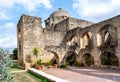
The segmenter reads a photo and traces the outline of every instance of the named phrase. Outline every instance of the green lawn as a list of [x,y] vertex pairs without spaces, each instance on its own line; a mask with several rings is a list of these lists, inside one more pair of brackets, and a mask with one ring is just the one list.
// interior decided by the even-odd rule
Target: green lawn
[[13,80],[13,82],[51,82],[46,79],[42,77],[39,77],[35,76],[32,74],[28,72],[25,72],[21,73],[16,73],[16,75]]
[[12,75],[14,75],[13,82],[51,82],[46,79],[47,78],[42,77],[38,77],[28,72],[19,72],[25,69],[18,68],[18,65],[16,60],[11,61],[13,62],[13,64],[12,68],[9,69],[10,72],[17,71],[19,73],[14,72],[16,73]]
[[23,69],[16,67],[14,68],[10,68],[9,70],[10,72],[13,71],[23,70]]

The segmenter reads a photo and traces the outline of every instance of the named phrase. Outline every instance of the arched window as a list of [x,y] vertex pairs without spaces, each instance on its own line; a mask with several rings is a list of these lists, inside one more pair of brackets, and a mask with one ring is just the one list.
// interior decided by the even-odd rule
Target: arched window
[[88,32],[86,33],[81,37],[80,42],[81,48],[85,48],[85,47],[90,45],[91,41],[90,38],[91,40],[92,34],[93,33]]
[[[104,26],[100,29],[99,34],[101,35],[98,40],[100,40],[100,41],[97,42],[101,43],[102,40],[102,45],[102,46],[106,47],[104,46],[109,47],[111,46],[111,48],[115,47],[116,45],[117,47],[118,41],[117,29],[114,25],[108,24]],[[101,41],[100,39],[102,35],[102,39]],[[98,36],[99,36],[99,35],[98,34]],[[108,45],[110,46],[107,46]]]
[[105,45],[110,45],[112,37],[111,39],[111,37],[109,33],[107,32],[105,35],[104,39]]
[[78,40],[79,39],[75,36],[71,38],[70,41],[66,42],[68,43],[66,44],[70,46],[71,45],[77,45]]

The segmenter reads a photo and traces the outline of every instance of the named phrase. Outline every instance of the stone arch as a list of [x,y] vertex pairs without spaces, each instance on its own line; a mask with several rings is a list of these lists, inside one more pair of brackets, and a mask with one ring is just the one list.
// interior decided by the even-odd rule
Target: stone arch
[[114,53],[110,52],[104,52],[99,56],[101,57],[99,57],[101,61],[101,65],[106,65],[115,66],[119,66],[119,59]]
[[94,64],[94,60],[93,56],[89,53],[85,53],[82,57],[85,65],[90,66]]
[[73,37],[69,38],[69,41],[68,41],[66,46],[67,52],[71,51],[78,52],[78,46],[79,48],[78,40],[77,36],[71,36]]
[[60,63],[58,54],[56,52],[52,51],[47,51],[49,52],[53,54],[54,54],[54,56],[51,61],[52,64],[59,64]]
[[67,44],[67,45],[71,46],[69,45],[74,45],[78,46],[78,38],[76,36],[72,36],[68,39]]
[[73,51],[70,51],[66,53],[68,54],[66,58],[66,62],[68,62],[70,66],[71,65],[74,65],[76,63],[77,53]]
[[87,46],[91,46],[91,41],[92,43],[91,37],[92,39],[92,33],[91,32],[87,32],[85,33],[84,33],[80,39],[80,48],[86,48]]
[[106,42],[110,44],[109,45],[113,46],[113,47],[117,46],[118,42],[117,28],[113,25],[109,24],[108,24],[104,26],[100,29],[99,33],[102,37],[102,46],[106,46]]

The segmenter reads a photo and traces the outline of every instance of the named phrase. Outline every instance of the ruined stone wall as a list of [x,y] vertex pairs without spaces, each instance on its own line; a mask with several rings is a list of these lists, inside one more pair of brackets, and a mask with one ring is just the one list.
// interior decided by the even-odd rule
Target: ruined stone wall
[[22,45],[23,52],[21,52],[23,56],[23,62],[25,63],[27,63],[25,62],[30,63],[33,56],[33,50],[34,48],[38,48],[39,50],[39,51],[43,49],[44,49],[44,39],[43,30],[41,24],[41,19],[36,17],[26,15],[22,15],[22,17],[21,21],[23,21],[22,24],[23,28],[22,26],[23,30],[22,35],[23,33],[22,42],[23,47]]
[[[94,24],[90,22],[73,18],[68,18],[56,24],[55,27],[50,29],[46,28],[42,28],[41,23],[41,19],[36,17],[24,15],[23,14],[18,24],[18,29],[17,27],[18,33],[18,58],[19,56],[18,61],[21,66],[26,62],[31,63],[31,59],[34,59],[31,57],[34,57],[33,52],[33,50],[35,47],[39,49],[39,53],[38,58],[43,60],[41,61],[44,62],[48,62],[55,58],[58,59],[59,57],[59,62],[63,62],[61,61],[65,58],[63,57],[68,58],[65,56],[70,55],[68,54],[66,55],[67,51],[71,51],[67,48],[69,47],[63,46],[61,48],[61,44],[64,45],[69,41],[73,39],[71,38],[76,37],[77,39],[76,43],[74,43],[74,46],[78,46],[73,51],[73,52],[75,51],[77,59],[78,62],[82,62],[84,58],[82,58],[83,54],[89,53],[89,54],[93,56],[94,60],[94,64],[97,66],[100,66],[100,57],[101,53],[106,52],[104,51],[114,53],[119,59],[119,65],[120,63],[120,27],[120,16],[117,16],[107,20]],[[106,49],[102,47],[100,47],[104,49],[100,49],[97,45],[97,34],[101,32],[99,31],[106,25],[111,25],[114,29],[118,30],[115,32],[114,33],[112,29],[110,29],[112,35],[118,34],[117,35],[112,37],[113,40],[118,40],[112,44],[116,44],[115,49],[116,50],[111,50],[114,48],[108,49]],[[88,46],[85,48],[80,48],[81,43],[81,39],[84,35],[84,34],[88,32],[89,32],[92,34],[91,39],[91,45],[93,46]],[[21,33],[21,37],[19,37],[19,28]],[[55,55],[57,54],[58,56]],[[85,43],[84,41],[83,43]]]
[[66,19],[67,19],[67,17],[61,16],[54,16],[56,17],[51,17],[46,20],[45,21],[46,28],[50,30],[51,29],[56,25],[54,24],[56,24]]
[[53,31],[45,29],[44,30],[45,45],[48,46],[59,46],[66,32],[57,31]]
[[68,19],[66,19],[62,21],[55,25],[56,26],[52,29],[54,30],[57,31],[55,30],[60,31],[68,31],[69,29],[69,23]]
[[[17,26],[17,45],[18,49],[17,47],[18,51],[17,49],[18,53],[17,51],[18,55],[18,64],[21,66],[23,66],[23,57],[24,59],[23,52],[23,22],[24,21],[20,20]],[[22,20],[22,17],[21,18]]]
[[69,25],[68,23],[69,27],[69,30],[74,28],[79,27],[84,28],[93,24],[94,24],[94,23],[84,20],[74,18],[70,18],[68,19],[69,21]]
[[[91,32],[92,34],[92,40],[93,42],[92,46],[93,44],[92,51],[90,51],[90,54],[94,57],[94,61],[96,66],[99,66],[101,61],[100,58],[101,53],[105,51],[105,50],[109,52],[110,50],[110,52],[115,54],[119,59],[120,62],[120,49],[119,51],[120,47],[120,35],[119,37],[120,33],[120,27],[119,29],[120,25],[120,19],[119,21],[120,17],[120,16],[117,16],[112,18],[98,23],[87,27],[81,30],[80,29],[77,35],[78,35],[80,39],[86,32]],[[117,29],[117,33],[116,31],[117,36],[114,37],[113,40],[118,39],[118,43],[116,47],[115,48],[115,53],[114,50],[104,49],[102,50],[104,51],[100,51],[97,45],[97,35],[100,31],[105,25],[109,25],[109,24],[113,26],[113,30],[115,26]],[[113,31],[111,28],[111,33]],[[111,34],[114,35],[114,33]],[[116,44],[115,42],[114,44]],[[80,53],[79,55],[81,55]]]
[[94,24],[94,23],[84,20],[82,20],[74,18],[68,18],[64,20],[58,23],[57,23],[53,29],[53,30],[66,31],[73,29],[77,27],[84,28],[93,24]]
[[[119,29],[120,25],[120,16],[115,16],[117,17],[114,17],[110,19],[94,24],[86,27],[86,28],[79,29],[79,28],[76,30],[74,29],[73,29],[67,32],[62,42],[67,44],[67,42],[70,42],[68,41],[71,40],[71,37],[75,35],[75,37],[79,38],[78,39],[77,43],[81,45],[81,39],[85,34],[86,33],[90,32],[92,34],[91,37],[91,44],[90,48],[88,45],[86,48],[82,48],[78,47],[79,49],[78,54],[76,58],[78,60],[75,62],[85,62],[83,55],[87,53],[88,53],[93,56],[94,60],[94,64],[97,66],[100,66],[101,65],[101,61],[100,57],[102,53],[107,52],[109,52],[115,54],[119,59],[119,65],[120,63],[120,35],[119,37],[120,33],[120,27]],[[109,48],[108,46],[104,47],[103,47],[104,45],[100,47],[97,44],[97,34],[101,32],[101,29],[103,29],[103,32],[107,32],[102,28],[106,26],[106,25],[108,25],[109,26],[110,24],[110,28],[109,30],[111,34],[113,42],[112,45],[115,45],[115,49],[114,47]],[[67,50],[69,50],[67,46],[66,49]],[[103,34],[104,33],[100,34],[103,35]],[[74,31],[74,30],[75,30],[75,34]],[[67,41],[66,43],[65,41],[66,41]],[[85,43],[84,41],[83,43]],[[76,52],[75,50],[74,52]],[[66,53],[67,55],[67,52]]]

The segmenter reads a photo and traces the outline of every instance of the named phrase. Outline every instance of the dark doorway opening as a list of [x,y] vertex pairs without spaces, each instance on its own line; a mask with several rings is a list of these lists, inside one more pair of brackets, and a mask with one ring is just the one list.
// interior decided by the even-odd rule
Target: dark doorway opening
[[72,65],[70,66],[75,65],[76,61],[76,55],[78,55],[74,52],[68,52],[68,57],[66,58],[66,62],[70,64],[68,65]]
[[85,63],[85,65],[90,66],[94,64],[94,60],[93,56],[88,53],[87,53],[83,55]]
[[119,66],[119,60],[117,56],[113,53],[107,52],[105,52],[101,54],[101,64],[104,65],[117,66]]

